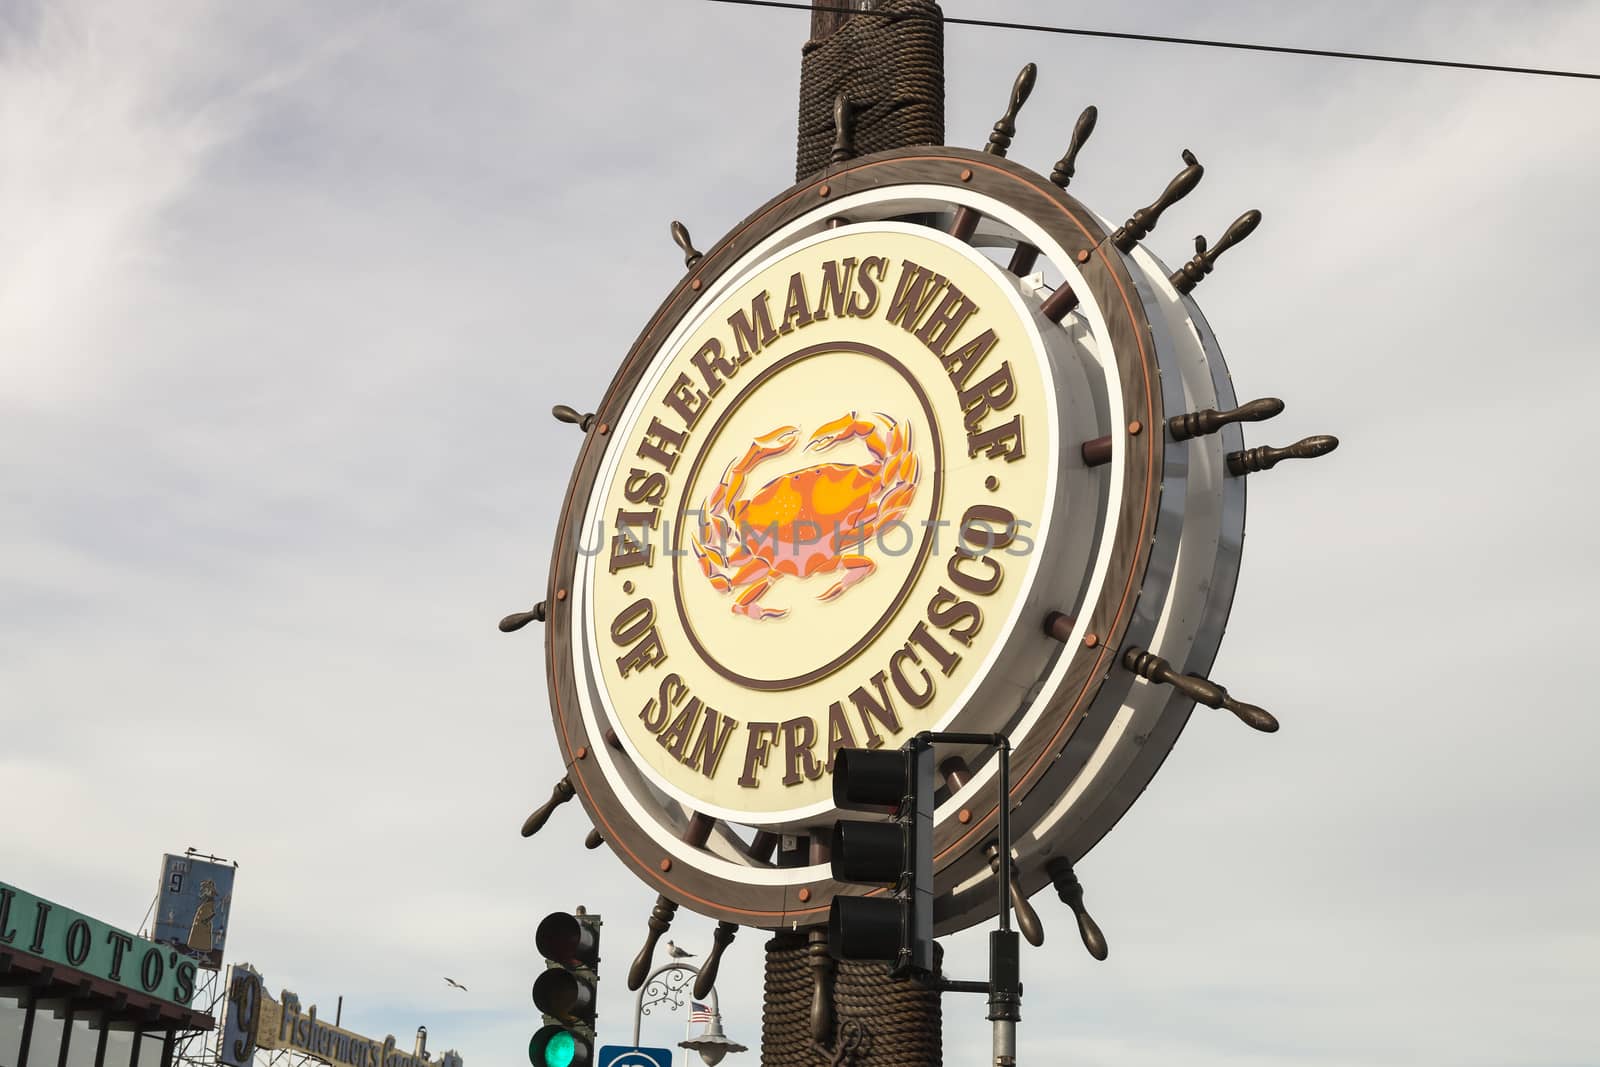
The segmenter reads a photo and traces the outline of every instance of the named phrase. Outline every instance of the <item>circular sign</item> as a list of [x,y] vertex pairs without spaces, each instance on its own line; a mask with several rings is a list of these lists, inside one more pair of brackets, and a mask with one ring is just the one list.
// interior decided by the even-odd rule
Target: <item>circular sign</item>
[[[1167,430],[1168,417],[1233,401],[1224,363],[1198,311],[1143,248],[1119,252],[1101,221],[1050,182],[1003,158],[941,147],[857,159],[776,197],[700,258],[646,327],[595,414],[569,489],[554,550],[547,630],[552,708],[572,784],[608,845],[661,894],[718,919],[771,928],[821,922],[835,893],[824,842],[834,817],[829,772],[839,748],[897,748],[921,730],[1006,733],[1013,747],[1010,803],[1018,877],[1026,893],[1044,884],[1052,858],[1078,859],[1133,802],[1175,739],[1193,703],[1134,675],[1122,661],[1127,648],[1149,650],[1190,673],[1209,669],[1232,596],[1243,523],[1243,480],[1225,478],[1225,448],[1238,447],[1238,428],[1178,442]],[[996,904],[989,858],[997,821],[993,751],[942,746],[935,829],[938,930],[946,933],[992,916]]]
[[[656,354],[610,434],[613,444],[590,493],[584,523],[598,551],[572,593],[587,647],[597,717],[615,729],[633,763],[662,791],[699,812],[759,825],[801,822],[829,811],[832,756],[839,748],[895,746],[917,731],[942,728],[971,700],[1016,687],[1016,655],[1005,656],[1038,572],[1081,569],[1093,525],[1063,537],[1065,500],[1057,498],[1062,414],[1073,409],[1060,384],[1083,376],[1057,372],[1016,281],[970,245],[924,227],[879,221],[815,234],[738,270]],[[1077,433],[1094,431],[1094,413],[1082,388]]]

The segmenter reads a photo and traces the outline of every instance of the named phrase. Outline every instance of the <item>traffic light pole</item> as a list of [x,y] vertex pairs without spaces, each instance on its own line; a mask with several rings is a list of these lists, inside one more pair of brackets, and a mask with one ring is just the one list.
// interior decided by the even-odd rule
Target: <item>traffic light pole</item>
[[941,980],[939,989],[951,992],[986,992],[989,997],[989,1015],[993,1028],[993,1067],[1014,1067],[1016,1060],[1016,1026],[1020,1018],[1021,987],[1020,976],[1020,944],[1018,933],[1011,928],[1011,843],[1009,814],[1010,776],[1010,746],[1008,737],[1001,734],[946,733],[924,732],[913,739],[913,744],[948,744],[991,745],[996,748],[998,761],[998,828],[999,864],[997,884],[999,895],[999,928],[990,934],[990,973],[988,982],[952,980]]

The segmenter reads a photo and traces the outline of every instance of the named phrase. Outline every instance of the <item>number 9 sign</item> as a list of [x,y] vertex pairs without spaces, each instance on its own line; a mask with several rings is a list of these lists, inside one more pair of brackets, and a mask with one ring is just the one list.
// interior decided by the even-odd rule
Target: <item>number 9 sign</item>
[[228,1010],[225,1018],[221,1058],[223,1063],[236,1067],[248,1067],[252,1062],[256,1047],[256,1032],[259,1021],[262,993],[260,976],[253,971],[235,966],[233,970],[228,997]]

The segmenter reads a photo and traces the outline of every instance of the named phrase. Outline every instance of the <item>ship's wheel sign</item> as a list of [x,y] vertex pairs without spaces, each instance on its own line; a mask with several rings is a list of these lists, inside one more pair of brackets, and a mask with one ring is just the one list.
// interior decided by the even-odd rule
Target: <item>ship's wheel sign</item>
[[[646,326],[593,415],[563,412],[586,431],[559,524],[545,604],[551,704],[568,775],[553,801],[577,795],[605,843],[665,898],[726,922],[772,928],[822,923],[836,889],[822,849],[774,852],[780,840],[823,839],[834,818],[829,770],[841,747],[896,748],[920,730],[1007,733],[1013,747],[1010,801],[1019,893],[1027,896],[1080,857],[1117,821],[1159,767],[1198,699],[1268,730],[1276,720],[1206,681],[1231,606],[1243,537],[1245,473],[1332,448],[1332,438],[1312,438],[1288,449],[1244,449],[1240,423],[1278,413],[1277,400],[1238,405],[1218,344],[1188,292],[1260,217],[1252,213],[1174,273],[1139,241],[1201,177],[1193,155],[1159,200],[1114,228],[1064,191],[1092,113],[1051,180],[1003,157],[1024,84],[984,153],[938,146],[847,159],[772,199],[702,256],[678,227],[690,270]],[[997,813],[992,752],[944,750],[936,820],[936,929],[946,933],[991,918],[997,905],[989,864]]]

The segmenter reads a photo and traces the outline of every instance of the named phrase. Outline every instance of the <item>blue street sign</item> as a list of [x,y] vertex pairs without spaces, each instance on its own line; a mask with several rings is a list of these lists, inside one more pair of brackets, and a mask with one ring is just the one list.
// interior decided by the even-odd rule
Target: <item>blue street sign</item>
[[604,1046],[599,1050],[597,1067],[672,1067],[673,1054],[671,1050],[663,1048],[641,1048],[617,1046]]

